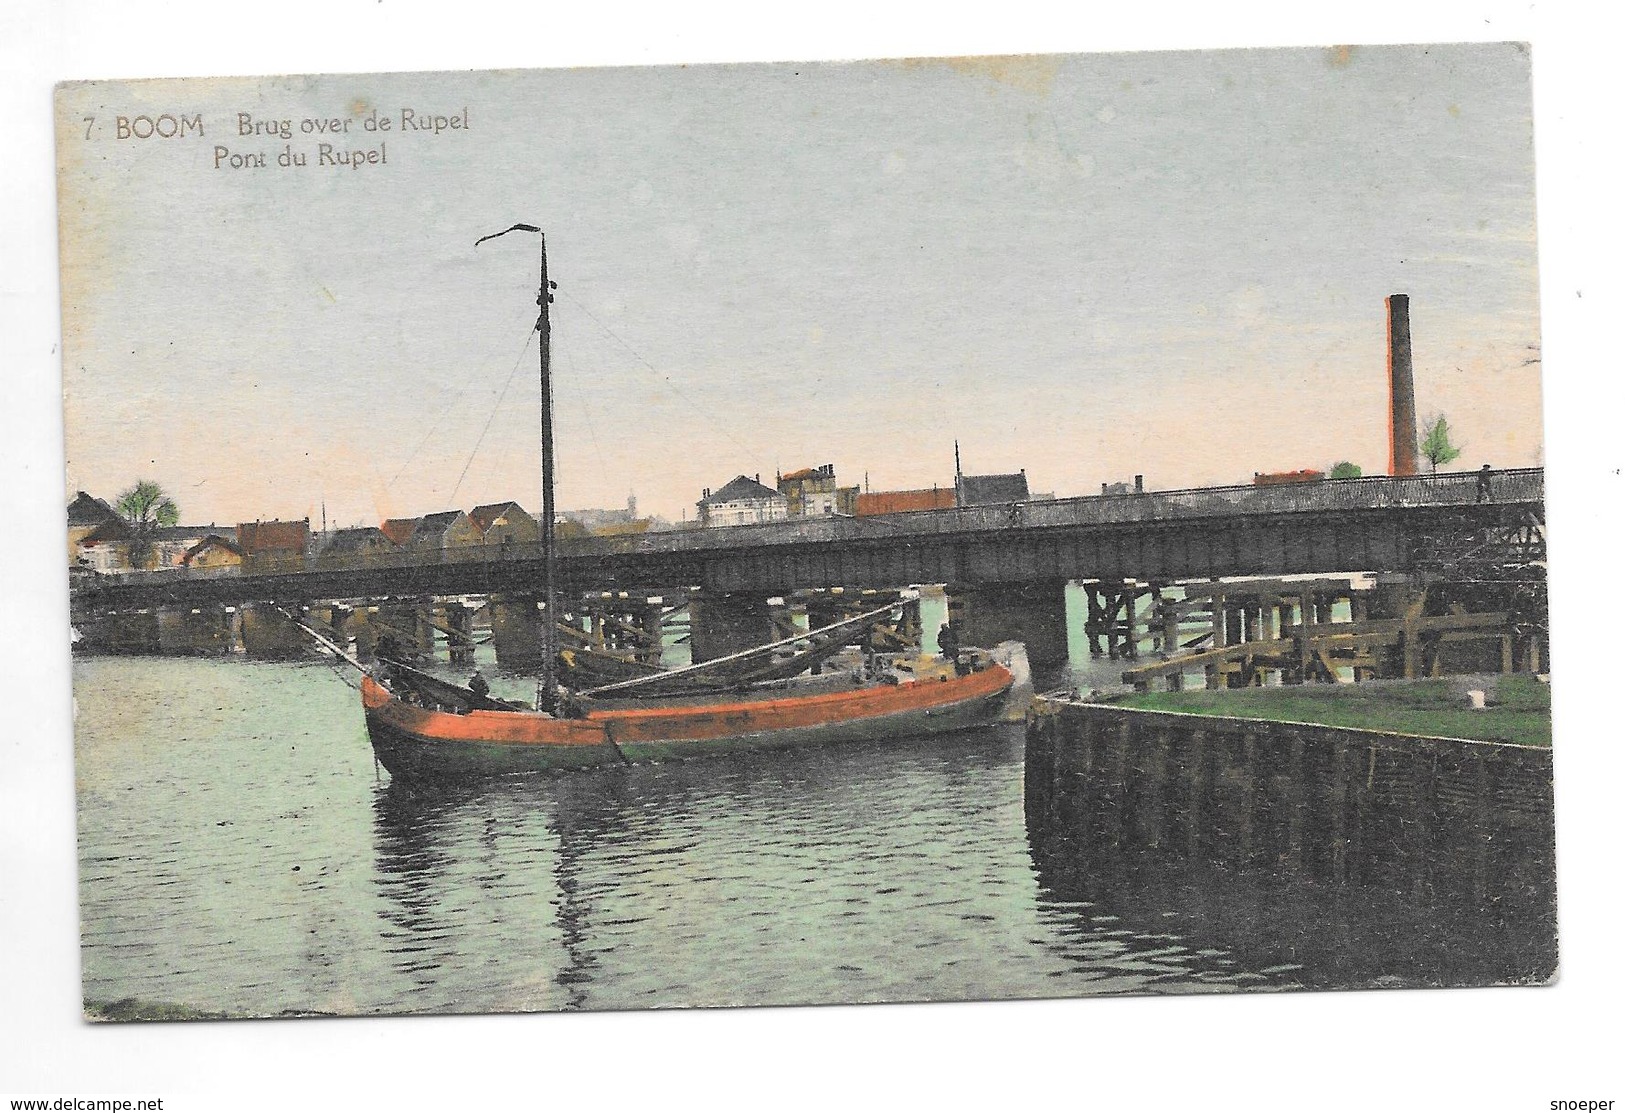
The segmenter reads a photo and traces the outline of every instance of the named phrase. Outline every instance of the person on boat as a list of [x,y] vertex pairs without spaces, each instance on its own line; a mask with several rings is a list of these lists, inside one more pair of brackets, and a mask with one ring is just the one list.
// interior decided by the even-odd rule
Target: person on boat
[[477,701],[483,702],[489,694],[490,687],[480,671],[476,669],[468,682],[467,687]]
[[952,621],[943,624],[940,628],[937,636],[939,655],[944,659],[958,665],[960,649],[958,633]]
[[586,712],[580,701],[571,689],[560,686],[557,710],[557,717],[563,719],[586,719]]

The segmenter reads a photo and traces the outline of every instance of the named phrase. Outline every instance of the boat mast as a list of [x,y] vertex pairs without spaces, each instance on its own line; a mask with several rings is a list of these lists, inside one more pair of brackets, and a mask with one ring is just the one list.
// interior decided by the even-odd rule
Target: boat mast
[[539,378],[540,384],[542,519],[540,532],[544,558],[545,609],[543,631],[543,666],[538,682],[538,707],[554,708],[557,702],[556,660],[558,651],[558,615],[555,532],[554,436],[552,384],[550,370],[550,321],[549,306],[553,299],[552,286],[548,278],[545,234],[538,232],[540,247],[540,280],[538,298],[539,316],[535,327],[539,335]]
[[553,299],[552,290],[557,286],[548,279],[545,235],[538,227],[521,223],[476,241],[476,245],[515,231],[537,233],[540,246],[540,279],[537,301],[539,313],[535,326],[539,339],[542,510],[539,525],[543,552],[545,611],[542,632],[542,664],[537,686],[537,708],[550,710],[557,706],[558,603],[555,543],[554,436],[550,364],[550,316],[548,307]]

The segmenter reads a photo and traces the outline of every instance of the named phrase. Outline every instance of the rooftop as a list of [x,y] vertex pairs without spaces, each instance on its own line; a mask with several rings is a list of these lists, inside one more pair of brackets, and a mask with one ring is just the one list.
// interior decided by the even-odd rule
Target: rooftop
[[700,505],[705,506],[734,501],[742,501],[784,498],[779,492],[745,475],[739,475],[723,487],[700,500]]
[[961,475],[957,477],[956,484],[959,505],[967,506],[1026,501],[1030,497],[1026,474],[1022,471],[1017,473],[973,476]]
[[67,517],[69,526],[92,526],[119,515],[110,504],[81,490],[77,492],[76,498],[67,506]]
[[888,514],[952,508],[955,504],[955,490],[951,487],[935,487],[927,489],[903,490],[859,493],[854,512],[857,516],[875,516]]
[[359,552],[382,541],[389,544],[389,537],[376,527],[363,526],[344,528],[332,531],[328,536],[322,550],[323,554],[342,554]]
[[308,542],[310,532],[308,520],[290,522],[274,520],[239,524],[236,531],[238,549],[245,555],[263,552],[296,550],[302,552]]
[[475,507],[470,513],[470,517],[482,533],[486,532],[497,519],[508,515],[514,511],[530,517],[521,505],[513,501],[489,504]]

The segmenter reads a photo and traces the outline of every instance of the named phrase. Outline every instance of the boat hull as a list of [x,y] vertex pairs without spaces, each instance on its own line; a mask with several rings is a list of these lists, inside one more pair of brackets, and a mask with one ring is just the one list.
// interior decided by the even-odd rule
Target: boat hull
[[815,695],[727,703],[592,711],[585,719],[559,720],[530,712],[488,711],[453,714],[406,705],[369,678],[362,685],[368,733],[379,761],[396,777],[425,779],[456,779],[590,768],[631,762],[668,760],[722,753],[907,738],[966,729],[996,721],[1013,679],[1009,670],[995,664],[967,676]]

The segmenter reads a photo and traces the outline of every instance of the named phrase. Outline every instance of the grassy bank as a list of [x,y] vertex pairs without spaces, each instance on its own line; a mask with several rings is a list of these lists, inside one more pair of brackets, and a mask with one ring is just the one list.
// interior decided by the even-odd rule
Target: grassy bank
[[1153,710],[1326,725],[1547,747],[1551,745],[1550,688],[1527,674],[1488,678],[1489,706],[1480,712],[1468,708],[1463,678],[1334,685],[1313,685],[1209,691],[1136,693],[1111,700],[1117,705]]

